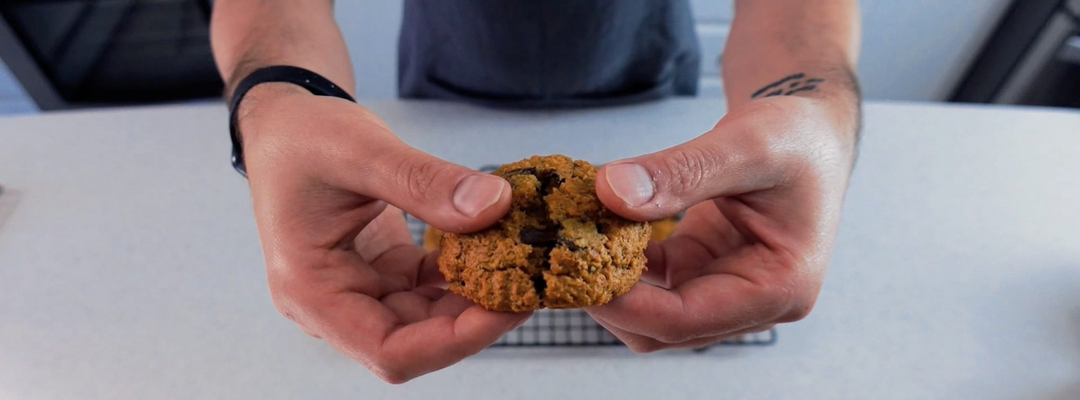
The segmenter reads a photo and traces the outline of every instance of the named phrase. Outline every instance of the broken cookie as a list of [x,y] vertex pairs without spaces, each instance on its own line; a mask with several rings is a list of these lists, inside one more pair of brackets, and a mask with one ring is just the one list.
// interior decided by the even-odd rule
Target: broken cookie
[[588,163],[560,155],[538,156],[502,166],[492,173],[509,180],[512,188],[511,210],[491,228],[471,234],[443,233],[440,242],[439,268],[449,284],[449,289],[492,311],[525,311],[543,308],[574,308],[603,304],[624,293],[638,280],[645,267],[644,251],[650,236],[650,224],[626,220],[605,208],[596,197],[594,186],[597,168]]

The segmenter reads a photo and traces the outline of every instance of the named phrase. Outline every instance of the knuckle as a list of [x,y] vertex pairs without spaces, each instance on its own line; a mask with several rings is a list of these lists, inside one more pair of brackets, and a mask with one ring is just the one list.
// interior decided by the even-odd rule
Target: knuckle
[[300,324],[311,319],[311,312],[318,301],[318,291],[313,286],[307,271],[314,269],[316,264],[294,261],[287,261],[279,259],[267,264],[267,283],[273,305],[278,312],[287,318]]
[[418,159],[406,158],[401,159],[401,164],[398,170],[398,182],[404,182],[409,197],[418,201],[427,201],[434,200],[435,192],[430,189],[443,180],[446,169],[442,163],[436,160],[428,158]]
[[301,326],[308,335],[317,336],[303,324],[304,319],[302,310],[292,295],[286,292],[279,290],[271,289],[271,293],[272,303],[279,314]]
[[271,290],[272,303],[279,314],[293,321],[297,321],[297,315],[294,311],[290,301],[285,298],[285,296]]
[[791,309],[777,321],[783,323],[795,322],[807,318],[814,307],[812,302],[803,302],[794,304]]
[[816,298],[816,291],[802,290],[797,289],[788,296],[786,306],[776,322],[786,323],[798,321],[804,319],[809,316],[815,304]]
[[677,196],[687,192],[691,192],[702,185],[713,170],[713,163],[708,161],[710,157],[709,152],[699,147],[687,146],[682,146],[667,153],[661,160],[661,173],[668,176],[657,178],[663,179],[667,188],[672,194]]
[[813,285],[812,273],[805,272],[810,270],[805,261],[791,256],[784,256],[775,261],[776,267],[774,277],[770,283],[770,289],[774,296],[769,308],[773,310],[772,314],[776,316],[776,321],[781,323],[794,322],[806,318],[812,310],[816,299],[817,285]]
[[269,287],[272,303],[278,313],[297,324],[306,334],[317,339],[321,339],[321,335],[309,324],[310,318],[305,317],[305,312],[297,300],[297,295],[295,289],[291,289],[293,286],[287,283],[280,283],[271,279]]

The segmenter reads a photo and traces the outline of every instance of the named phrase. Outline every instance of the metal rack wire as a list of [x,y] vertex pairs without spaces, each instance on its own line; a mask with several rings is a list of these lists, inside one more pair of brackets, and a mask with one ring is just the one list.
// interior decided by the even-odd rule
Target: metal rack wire
[[[625,346],[621,341],[589,317],[587,313],[580,309],[560,310],[545,310],[537,310],[526,323],[497,340],[491,347],[583,347],[606,346]],[[770,345],[775,343],[777,338],[775,329],[763,332],[743,335],[720,342],[718,345]],[[703,352],[712,346],[707,346],[694,350]]]
[[[491,347],[500,348],[545,347],[584,347],[607,346],[625,346],[621,341],[597,323],[585,312],[579,309],[559,310],[543,309],[535,312],[532,317],[519,327],[507,333],[495,342]],[[713,346],[773,345],[777,340],[775,328],[764,332],[744,335],[725,340]],[[406,221],[415,242],[420,245],[427,225],[422,221],[406,213]],[[496,167],[486,166],[480,169],[486,172],[493,171]],[[694,349],[699,352],[706,351],[710,346]]]

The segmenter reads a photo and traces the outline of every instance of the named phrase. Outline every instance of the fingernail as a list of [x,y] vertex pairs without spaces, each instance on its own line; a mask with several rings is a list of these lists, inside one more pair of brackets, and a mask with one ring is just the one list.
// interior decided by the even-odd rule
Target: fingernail
[[646,203],[652,199],[655,193],[654,183],[651,176],[645,168],[640,165],[632,163],[622,163],[620,164],[609,165],[606,169],[606,178],[608,183],[615,195],[628,205],[634,207],[640,206]]
[[479,174],[467,176],[460,181],[454,192],[453,199],[453,203],[456,209],[463,214],[472,217],[476,216],[496,203],[500,199],[502,191],[507,182],[501,178],[491,175],[482,175]]

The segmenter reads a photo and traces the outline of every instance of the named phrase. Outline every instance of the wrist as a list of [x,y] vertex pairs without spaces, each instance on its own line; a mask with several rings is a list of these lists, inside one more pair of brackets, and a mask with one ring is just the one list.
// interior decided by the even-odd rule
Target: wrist
[[855,152],[861,132],[862,122],[862,117],[861,96],[857,87],[852,89],[842,88],[829,92],[825,92],[819,100],[825,103],[833,124],[846,141],[851,147],[852,153]]
[[268,108],[275,102],[287,97],[298,96],[312,96],[311,92],[298,85],[286,82],[265,82],[252,87],[246,94],[237,106],[237,126],[238,134],[241,144],[251,142],[259,131],[253,128],[253,121],[257,121],[260,111]]
[[304,92],[319,96],[329,96],[344,99],[355,103],[353,97],[346,91],[317,73],[300,67],[285,65],[275,65],[261,68],[252,72],[239,82],[233,92],[229,105],[230,113],[229,123],[232,146],[232,162],[237,171],[246,176],[244,153],[245,142],[251,143],[255,136],[252,125],[262,120],[258,115],[265,114],[273,116],[274,112],[262,112],[269,106],[280,103],[283,98],[299,96]]
[[817,72],[803,72],[788,74],[759,88],[750,95],[743,96],[743,91],[728,92],[729,107],[734,108],[750,103],[785,97],[800,99],[802,104],[811,106],[814,115],[825,121],[838,135],[840,139],[854,151],[861,127],[861,95],[856,78],[849,68],[816,68]]

